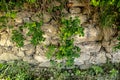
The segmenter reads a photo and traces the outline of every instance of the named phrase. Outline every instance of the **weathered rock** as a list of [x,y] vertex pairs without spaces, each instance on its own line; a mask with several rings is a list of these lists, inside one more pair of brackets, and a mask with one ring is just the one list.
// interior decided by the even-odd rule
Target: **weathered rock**
[[80,49],[81,47],[81,52],[96,52],[100,51],[101,47],[101,43],[95,42],[82,42],[84,43],[76,44],[76,47],[77,45]]
[[16,18],[14,19],[16,23],[14,24],[16,25],[20,24],[24,22],[29,22],[30,21],[29,17],[30,18],[32,14],[32,12],[22,11],[20,13],[19,11],[16,15]]
[[3,46],[12,46],[14,44],[9,40],[11,40],[9,34],[4,32],[5,33],[1,33],[0,36],[1,36],[0,41],[0,45]]
[[112,28],[103,28],[102,32],[103,30],[104,40],[107,41],[111,40],[116,33],[117,32],[116,29]]
[[118,41],[116,38],[114,38],[110,41],[105,41],[103,40],[102,42],[102,46],[105,48],[106,52],[110,52],[109,53],[113,52],[113,48],[117,45]]
[[51,64],[48,60],[47,62],[43,62],[39,64],[39,67],[50,67],[51,65]]
[[81,10],[80,8],[70,8],[70,10],[69,10],[71,14],[78,14],[82,11]]
[[84,7],[86,5],[81,2],[77,0],[69,0],[68,5],[67,3],[68,8],[69,6],[72,7]]
[[39,62],[45,62],[50,61],[44,56],[38,55],[34,55],[34,59],[38,61]]
[[23,61],[25,61],[31,64],[37,64],[38,62],[31,57],[25,57],[24,56]]
[[23,21],[21,17],[17,17],[16,19],[15,17],[15,25],[17,25],[23,23]]
[[0,55],[0,61],[4,60],[5,61],[16,60],[20,58],[14,55],[15,54],[8,53],[4,53]]
[[89,62],[93,64],[97,64],[106,63],[106,59],[107,61],[106,57],[105,52],[101,52],[99,53],[95,53],[95,57],[94,55],[92,56],[91,57],[89,61]]
[[27,44],[29,45],[25,45],[20,49],[26,52],[24,53],[29,56],[33,55],[35,52],[35,46],[31,45],[33,44]]
[[75,43],[78,43],[92,41],[101,41],[102,39],[102,34],[100,29],[98,28],[96,28],[91,25],[87,28],[84,28],[84,36],[81,36],[77,35],[74,37]]
[[116,63],[120,62],[120,50],[117,51],[111,54],[112,55],[112,59],[111,57],[113,63],[118,62]]
[[89,60],[90,56],[90,52],[85,52],[87,53],[81,53],[79,58],[75,58],[74,63],[75,61],[75,65],[81,65],[85,63],[83,62]]
[[44,13],[43,16],[43,21],[44,23],[48,23],[51,19],[52,18],[50,14],[48,13]]
[[22,57],[26,56],[25,55],[24,51],[19,51],[17,54],[17,56]]
[[36,15],[38,14],[34,15],[31,17],[32,22],[33,21],[40,22],[40,17],[38,16]]
[[30,22],[30,18],[29,17],[25,17],[24,19],[23,17],[23,22],[25,23]]
[[57,28],[51,25],[46,24],[44,25],[43,25],[41,29],[44,31],[44,35],[42,36],[46,39],[45,40],[43,43],[46,45],[48,45],[53,42],[54,42],[55,39],[57,35]]
[[61,3],[57,1],[53,1],[53,5],[56,6],[60,6],[61,4]]

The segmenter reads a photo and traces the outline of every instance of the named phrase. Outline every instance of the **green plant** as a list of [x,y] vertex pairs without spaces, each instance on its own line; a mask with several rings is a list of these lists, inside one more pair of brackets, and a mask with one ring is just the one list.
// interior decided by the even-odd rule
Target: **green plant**
[[32,78],[32,74],[30,70],[30,65],[28,63],[21,61],[14,61],[16,62],[12,62],[5,64],[3,63],[1,68],[0,66],[0,79],[11,80],[34,80]]
[[117,24],[115,23],[117,22],[119,18],[118,19],[119,15],[120,4],[120,0],[91,0],[91,4],[94,6],[99,8],[99,13],[100,11],[99,17],[100,25],[103,27],[112,27],[113,24]]
[[13,30],[12,33],[12,37],[11,37],[13,42],[15,42],[18,47],[22,47],[24,44],[24,38],[22,34],[20,34],[22,33],[17,30]]
[[41,29],[42,24],[43,26],[43,22],[41,20],[38,24],[38,22],[34,22],[26,23],[25,25],[26,29],[27,27],[29,31],[28,31],[27,35],[30,36],[31,36],[31,43],[36,46],[38,44],[42,41],[44,41],[45,38],[43,36],[43,31]]
[[63,64],[60,63],[59,66],[64,66],[62,65],[66,66],[70,66],[69,67],[73,66],[74,62],[74,58],[79,57],[80,48],[76,46],[74,46],[74,39],[72,39],[72,36],[79,34],[80,36],[84,36],[84,34],[83,30],[84,30],[80,25],[80,21],[77,17],[74,19],[70,18],[69,20],[65,19],[62,19],[61,23],[62,25],[60,28],[60,34],[59,32],[60,36],[60,46],[51,45],[47,48],[49,48],[47,55],[48,56],[50,56],[47,58],[53,58],[54,56],[54,59],[59,60],[63,60],[67,61]]

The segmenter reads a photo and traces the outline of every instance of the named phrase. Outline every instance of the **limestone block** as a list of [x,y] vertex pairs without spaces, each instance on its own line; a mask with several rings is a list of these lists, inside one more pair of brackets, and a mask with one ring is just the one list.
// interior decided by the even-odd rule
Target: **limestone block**
[[114,52],[110,55],[112,55],[112,59],[111,57],[113,63],[117,62],[118,64],[120,61],[120,50],[119,50],[115,52]]
[[35,46],[31,45],[33,44],[27,44],[29,45],[25,45],[20,49],[26,52],[24,53],[29,56],[33,55],[35,52]]
[[69,10],[71,14],[78,14],[82,11],[81,10],[80,8],[70,8],[70,10]]
[[101,47],[101,43],[95,42],[85,42],[75,45],[78,46],[80,49],[81,47],[81,52],[96,52],[100,51]]
[[31,64],[37,64],[38,62],[31,57],[25,56],[24,58],[23,56],[23,61],[25,61]]
[[0,36],[0,45],[3,46],[13,46],[13,42],[12,44],[11,39],[8,33],[1,33]]
[[44,13],[43,16],[43,21],[44,23],[48,23],[51,19],[52,18],[50,14],[48,13]]
[[22,57],[26,56],[25,55],[24,51],[19,51],[17,54],[17,56]]
[[75,57],[74,63],[75,61],[75,65],[81,65],[85,63],[83,62],[89,60],[90,56],[90,52],[86,52],[84,53],[80,53],[80,57],[76,58]]
[[5,61],[16,60],[20,58],[15,55],[11,53],[4,53],[0,55],[0,61],[3,61],[1,60]]
[[39,62],[45,62],[49,61],[47,58],[47,57],[39,55],[34,55],[34,59],[38,61]]
[[98,54],[98,51],[95,55],[91,56],[90,60],[88,61],[93,64],[97,64],[106,63],[106,59],[107,61],[106,57],[105,52],[99,52]]
[[88,25],[90,26],[88,28],[84,28],[84,36],[81,36],[77,35],[74,37],[75,43],[78,43],[90,41],[98,41],[102,40],[102,34],[100,29],[98,28],[93,27],[92,25]]

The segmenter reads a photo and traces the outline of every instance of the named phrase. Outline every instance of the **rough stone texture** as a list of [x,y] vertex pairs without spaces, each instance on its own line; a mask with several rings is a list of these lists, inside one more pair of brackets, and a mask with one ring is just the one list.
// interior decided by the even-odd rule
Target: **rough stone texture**
[[77,35],[73,38],[75,39],[75,43],[87,42],[92,41],[98,41],[102,40],[102,34],[99,28],[96,28],[91,25],[90,25],[86,28],[84,28],[84,34],[86,35],[82,36]]
[[112,55],[112,59],[111,57],[113,63],[116,62],[120,62],[120,51],[119,50],[111,54]]
[[25,55],[24,51],[19,51],[17,54],[17,56],[22,57],[26,56]]
[[52,18],[50,14],[48,13],[44,13],[43,16],[43,21],[44,23],[48,23],[51,19]]
[[30,56],[34,54],[35,52],[35,46],[31,45],[33,44],[27,44],[29,45],[25,45],[25,46],[20,49],[26,52],[24,53],[28,56]]
[[39,62],[45,62],[49,61],[45,56],[39,55],[34,55],[34,59],[38,61]]
[[69,10],[71,14],[78,14],[82,11],[81,10],[80,8],[70,8],[70,10]]
[[96,52],[100,51],[101,47],[101,44],[98,42],[83,42],[85,43],[80,43],[75,45],[81,48],[81,52]]
[[75,58],[75,59],[74,62],[75,60],[75,65],[83,65],[85,61],[89,60],[90,56],[90,52],[85,52],[87,53],[81,53],[79,58]]
[[[74,40],[74,45],[75,45],[81,48],[80,56],[79,58],[75,58],[75,65],[79,65],[81,69],[87,68],[92,64],[98,64],[105,63],[107,59],[105,58],[109,58],[112,62],[120,62],[120,51],[114,52],[113,53],[113,48],[118,42],[117,38],[115,36],[117,32],[116,33],[116,29],[112,28],[103,28],[103,29],[98,25],[94,19],[90,19],[93,17],[89,15],[88,15],[90,11],[87,10],[84,3],[84,1],[88,2],[85,0],[83,1],[81,2],[77,0],[69,0],[66,6],[69,9],[62,9],[62,13],[63,13],[66,19],[70,19],[71,16],[73,19],[77,16],[80,20],[80,24],[84,29],[84,36],[81,36],[77,35],[73,36]],[[57,24],[58,22],[51,18],[54,16],[49,13],[44,12],[43,16],[41,16],[41,11],[33,12],[23,11],[19,11],[21,12],[17,12],[16,18],[12,20],[10,18],[6,25],[10,25],[15,26],[15,29],[18,29],[23,23],[35,21],[40,22],[38,21],[43,20],[44,23],[42,27],[40,28],[44,31],[44,35],[43,36],[47,39],[40,44],[35,47],[30,42],[30,38],[32,38],[25,35],[28,31],[28,29],[23,29],[23,32],[22,30],[25,39],[27,39],[24,42],[24,46],[20,48],[16,47],[14,43],[11,42],[11,31],[8,29],[7,28],[4,32],[4,29],[0,30],[0,62],[3,61],[7,61],[19,59],[29,62],[31,64],[37,64],[40,66],[46,66],[46,67],[50,66],[49,58],[48,60],[45,56],[45,54],[47,49],[46,46],[47,45],[51,44],[58,45],[60,39],[59,38],[59,29],[60,25]],[[54,0],[53,4],[57,5],[55,6],[59,6],[62,4]],[[0,12],[0,16],[4,15],[5,14]],[[55,17],[57,16],[58,18],[58,15],[55,15]],[[98,14],[95,11],[96,15]],[[69,4],[72,3],[72,5]],[[1,22],[0,25],[2,25]],[[120,33],[119,31],[118,35]],[[59,59],[58,62],[60,62]]]
[[11,53],[4,53],[0,55],[0,61],[3,61],[1,60],[5,61],[16,60],[20,58]]
[[3,46],[12,46],[14,44],[9,40],[11,40],[9,34],[5,32],[4,32],[0,34],[0,45]]
[[101,52],[97,53],[93,53],[92,52],[93,56],[92,55],[89,61],[89,62],[93,64],[97,64],[106,63],[106,59],[107,61],[106,57],[105,52]]

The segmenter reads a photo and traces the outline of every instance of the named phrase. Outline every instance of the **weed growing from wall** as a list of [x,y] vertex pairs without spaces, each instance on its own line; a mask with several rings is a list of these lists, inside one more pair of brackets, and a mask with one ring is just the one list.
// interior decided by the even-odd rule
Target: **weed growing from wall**
[[[74,60],[77,56],[78,58],[80,53],[80,48],[74,45],[74,39],[72,39],[72,36],[79,34],[80,36],[84,36],[83,29],[84,31],[83,27],[80,26],[80,21],[77,17],[74,19],[70,18],[69,20],[65,19],[62,19],[61,24],[62,24],[60,28],[60,34],[59,32],[60,38],[60,46],[51,45],[48,47],[49,49],[47,54],[48,58],[53,58],[53,57],[57,60],[65,60],[65,63],[61,64],[60,63],[60,67],[62,65],[70,67],[73,66],[74,62]],[[51,50],[51,49],[55,51],[54,52],[52,51]]]

